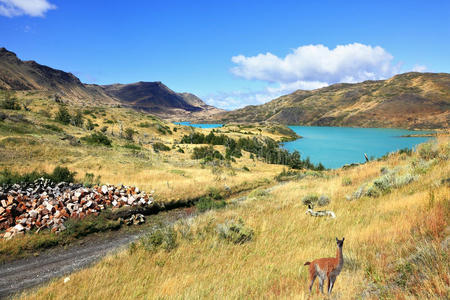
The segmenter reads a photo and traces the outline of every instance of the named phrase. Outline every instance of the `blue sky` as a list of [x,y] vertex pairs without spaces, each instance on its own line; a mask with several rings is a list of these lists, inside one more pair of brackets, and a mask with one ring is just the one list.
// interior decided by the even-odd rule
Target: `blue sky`
[[0,0],[0,45],[16,53],[23,60],[33,59],[42,64],[74,73],[84,82],[101,84],[128,83],[139,81],[161,81],[176,92],[192,92],[210,104],[229,109],[251,104],[259,104],[299,88],[308,89],[316,88],[337,82],[355,82],[367,79],[380,79],[411,70],[438,72],[450,72],[450,1],[248,1],[244,0],[212,1],[110,1],[14,0]]

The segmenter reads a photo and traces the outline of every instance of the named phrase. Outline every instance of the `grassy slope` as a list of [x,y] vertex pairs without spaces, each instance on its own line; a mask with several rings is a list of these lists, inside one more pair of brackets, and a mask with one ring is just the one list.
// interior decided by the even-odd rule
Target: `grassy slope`
[[[135,185],[144,190],[155,190],[157,199],[167,201],[183,198],[194,198],[204,194],[212,186],[222,189],[226,185],[232,188],[243,184],[245,185],[267,178],[271,178],[281,170],[283,166],[272,166],[268,169],[266,164],[249,158],[248,152],[229,167],[215,168],[202,165],[200,161],[191,160],[192,149],[199,145],[177,145],[182,135],[191,133],[194,129],[167,123],[153,116],[122,108],[81,108],[86,111],[83,117],[99,125],[95,131],[104,126],[109,126],[106,133],[113,142],[113,147],[95,146],[88,145],[83,142],[79,145],[71,145],[69,140],[61,140],[66,134],[79,138],[93,133],[83,128],[59,124],[44,114],[48,112],[52,117],[57,111],[59,105],[48,100],[34,99],[30,106],[32,112],[3,110],[0,111],[11,116],[22,115],[28,121],[21,121],[16,118],[9,118],[0,123],[0,168],[8,168],[20,172],[28,172],[35,169],[50,171],[57,165],[63,165],[78,173],[77,178],[82,180],[86,172],[101,176],[102,183]],[[264,135],[279,140],[292,137],[289,132],[281,132],[283,128],[265,127],[261,133],[255,129],[241,129],[232,125],[218,130],[234,137]],[[137,132],[131,141],[119,137],[120,123],[123,129],[131,128]],[[151,146],[154,142],[162,142],[174,150],[156,153]],[[56,126],[61,132],[45,128],[46,125]],[[133,143],[138,149],[130,149],[123,146]],[[69,111],[73,113],[80,108],[69,106]],[[243,166],[248,167],[252,172],[243,171]],[[207,134],[210,130],[195,129]],[[219,150],[224,152],[223,146],[215,146]],[[183,149],[185,153],[177,152],[178,148]],[[171,130],[172,134],[167,133],[167,128]],[[157,128],[163,128],[164,134]],[[138,125],[144,123],[144,127]]]
[[[344,249],[345,261],[344,270],[338,278],[333,293],[333,298],[351,299],[363,296],[374,299],[382,297],[393,298],[444,298],[449,296],[448,225],[450,210],[448,180],[450,173],[448,161],[450,146],[448,136],[439,140],[439,157],[429,162],[430,168],[415,167],[422,159],[419,155],[393,154],[385,161],[377,161],[346,170],[329,171],[325,178],[308,177],[279,186],[266,195],[259,194],[224,210],[209,212],[187,223],[177,224],[179,246],[170,252],[163,251],[149,252],[140,247],[110,256],[94,266],[71,275],[69,283],[63,284],[63,278],[28,294],[23,294],[21,298],[44,298],[61,299],[68,298],[103,299],[112,297],[121,298],[293,298],[301,299],[308,298],[307,268],[303,266],[303,262],[320,257],[335,256],[334,236],[345,237]],[[364,197],[350,202],[344,196],[352,193],[363,183],[379,177],[382,166],[391,169],[404,166],[406,171],[420,176],[417,181],[375,198]],[[241,219],[256,232],[253,241],[240,245],[231,244],[219,239],[215,230],[216,225],[230,219]],[[313,192],[326,194],[333,200],[327,209],[332,209],[337,214],[337,219],[320,219],[305,215],[305,208],[300,201],[302,197]],[[189,228],[191,238],[182,238],[180,233]],[[350,186],[342,183],[351,181]],[[446,251],[444,240],[447,235]]]
[[393,77],[387,80],[373,81],[367,81],[355,84],[337,84],[327,87],[311,91],[299,90],[291,94],[283,96],[265,104],[257,106],[252,106],[212,116],[215,120],[233,122],[254,122],[269,121],[292,125],[296,124],[303,125],[336,126],[420,128],[437,128],[448,127],[450,102],[450,75],[445,73],[405,73]]

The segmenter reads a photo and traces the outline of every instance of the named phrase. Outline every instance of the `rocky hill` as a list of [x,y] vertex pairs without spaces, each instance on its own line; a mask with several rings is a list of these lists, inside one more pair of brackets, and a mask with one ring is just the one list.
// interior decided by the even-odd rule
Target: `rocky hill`
[[98,85],[84,85],[77,77],[70,73],[55,69],[39,64],[34,61],[23,61],[18,58],[15,53],[11,52],[4,48],[0,48],[0,89],[12,90],[44,92],[51,92],[68,101],[84,103],[94,102],[99,103],[118,104],[117,100],[107,95]]
[[280,97],[265,104],[257,106],[251,106],[213,116],[212,121],[221,122],[261,122],[265,121],[293,125],[344,126],[373,127],[433,128],[448,127],[450,119],[450,73],[419,73],[413,72],[397,75],[387,80],[369,81],[353,84],[336,84],[319,89],[309,91],[299,90],[291,94]]
[[93,105],[120,105],[158,115],[167,118],[186,118],[199,115],[221,112],[222,111],[208,105],[195,95],[187,93],[176,93],[160,82],[140,82],[128,84],[99,85],[83,83],[73,74],[42,65],[34,61],[21,61],[16,54],[4,48],[0,48],[0,90],[28,91],[38,97],[44,98],[57,95],[65,102],[70,102],[74,104]]

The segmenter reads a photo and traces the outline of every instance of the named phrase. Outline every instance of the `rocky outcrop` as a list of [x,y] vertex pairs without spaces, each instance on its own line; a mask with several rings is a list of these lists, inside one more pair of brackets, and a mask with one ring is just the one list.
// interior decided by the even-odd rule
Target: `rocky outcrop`
[[[97,215],[108,207],[114,209],[122,207],[147,207],[154,204],[153,191],[149,194],[141,191],[136,187],[107,185],[95,186],[91,188],[76,184],[62,182],[57,184],[42,178],[30,184],[22,185],[16,184],[0,188],[0,230],[6,230],[2,238],[10,238],[34,230],[38,231],[47,228],[54,232],[65,230],[64,222],[70,218],[77,218],[81,219],[89,215]],[[140,224],[144,221],[143,216],[135,215],[126,221],[126,223]]]

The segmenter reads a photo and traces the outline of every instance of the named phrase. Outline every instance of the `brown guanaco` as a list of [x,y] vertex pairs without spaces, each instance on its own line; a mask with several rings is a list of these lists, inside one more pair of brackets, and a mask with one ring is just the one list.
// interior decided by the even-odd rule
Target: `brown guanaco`
[[309,289],[311,293],[312,287],[316,277],[319,277],[319,287],[323,295],[323,284],[326,278],[328,281],[328,294],[330,294],[334,286],[337,277],[341,271],[343,266],[344,261],[342,252],[343,244],[345,237],[340,240],[336,237],[337,247],[337,253],[335,258],[322,258],[314,260],[311,262],[307,262],[303,265],[309,265],[310,282]]

